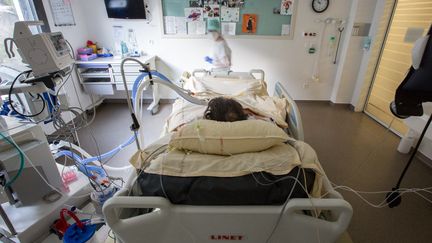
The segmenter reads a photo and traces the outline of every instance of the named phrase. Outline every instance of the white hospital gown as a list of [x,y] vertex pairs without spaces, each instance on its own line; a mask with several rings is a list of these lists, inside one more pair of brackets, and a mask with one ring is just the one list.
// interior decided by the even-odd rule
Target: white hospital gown
[[[231,65],[231,50],[225,40],[221,40],[223,41],[215,41],[213,48],[213,67],[216,68],[229,68]],[[227,59],[229,63],[225,63]]]

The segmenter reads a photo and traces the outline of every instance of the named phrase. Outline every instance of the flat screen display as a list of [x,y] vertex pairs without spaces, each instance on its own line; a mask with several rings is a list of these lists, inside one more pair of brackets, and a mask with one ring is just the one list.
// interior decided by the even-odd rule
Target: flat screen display
[[56,33],[52,33],[50,36],[51,41],[57,53],[57,56],[61,57],[59,56],[65,55],[66,52],[67,54],[68,48],[67,44],[66,42],[62,34],[63,33],[57,32]]
[[105,2],[107,13],[109,18],[128,19],[146,19],[146,10],[144,0],[105,0]]

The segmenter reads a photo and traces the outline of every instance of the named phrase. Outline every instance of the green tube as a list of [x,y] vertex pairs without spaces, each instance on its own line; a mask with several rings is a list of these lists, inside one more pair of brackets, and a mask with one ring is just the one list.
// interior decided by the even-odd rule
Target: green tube
[[21,174],[24,167],[25,162],[23,153],[22,152],[17,146],[17,145],[10,140],[4,135],[0,132],[0,136],[11,145],[16,149],[20,157],[20,167],[16,175],[9,181],[5,184],[5,187],[8,187],[14,183]]

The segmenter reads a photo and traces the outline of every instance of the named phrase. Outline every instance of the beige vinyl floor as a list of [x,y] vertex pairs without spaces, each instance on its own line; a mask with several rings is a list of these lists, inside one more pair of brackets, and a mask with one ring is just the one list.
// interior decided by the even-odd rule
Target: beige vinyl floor
[[[332,106],[325,102],[298,102],[301,112],[305,129],[305,140],[315,148],[321,163],[331,181],[338,185],[344,185],[363,191],[385,191],[391,189],[396,182],[409,155],[403,155],[395,151],[399,142],[399,138],[364,114],[351,112],[347,106],[336,105]],[[354,243],[391,243],[432,242],[432,204],[413,194],[403,196],[402,204],[398,207],[393,209],[386,207],[379,209],[368,205],[351,192],[342,192],[346,200],[353,206],[354,214],[347,233],[343,236],[340,242],[351,242],[350,237]],[[89,152],[95,155],[99,152],[105,152],[113,148],[126,139],[132,134],[129,129],[131,122],[126,104],[102,104],[98,109],[97,118],[90,128],[80,131],[80,143]],[[422,188],[432,186],[432,169],[416,159],[403,182],[403,187],[410,188]],[[161,110],[157,115],[151,116],[148,112],[144,116],[142,125],[146,132],[146,144],[150,143],[159,137],[166,117],[171,113],[171,105],[162,105]],[[136,147],[132,145],[111,159],[108,163],[117,166],[125,165],[131,154],[135,151]],[[384,198],[384,193],[375,195],[365,195],[367,199],[376,204],[380,203]],[[92,133],[98,143],[93,142]],[[429,197],[432,201],[432,195],[423,194]]]

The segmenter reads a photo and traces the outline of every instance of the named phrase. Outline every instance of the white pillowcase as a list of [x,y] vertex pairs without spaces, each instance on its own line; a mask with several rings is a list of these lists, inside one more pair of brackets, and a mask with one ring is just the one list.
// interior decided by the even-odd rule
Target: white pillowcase
[[252,152],[257,152],[266,150],[271,147],[285,142],[290,139],[284,131],[276,125],[272,123],[260,120],[249,120],[233,122],[220,122],[209,120],[197,120],[182,127],[172,135],[169,146],[173,148],[198,152],[204,154],[231,155]]

